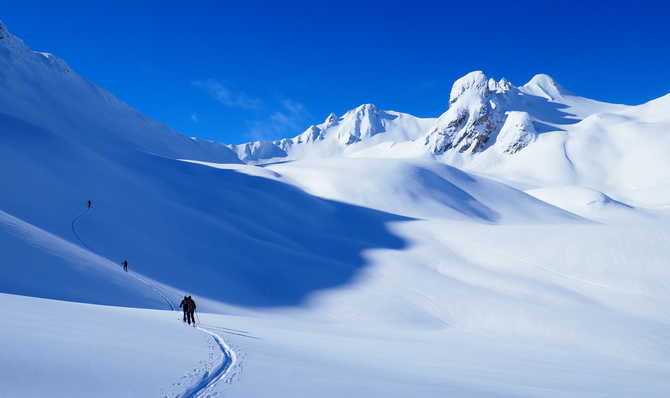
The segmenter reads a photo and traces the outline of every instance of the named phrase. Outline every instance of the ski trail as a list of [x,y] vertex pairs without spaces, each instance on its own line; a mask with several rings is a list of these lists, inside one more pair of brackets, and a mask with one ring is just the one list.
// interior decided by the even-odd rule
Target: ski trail
[[71,229],[74,235],[81,244],[90,251],[93,252],[88,246],[81,238],[76,229],[76,224],[79,220],[82,217],[90,211],[90,208],[87,208],[81,213],[73,219],[71,225]]
[[141,282],[150,288],[165,301],[171,311],[176,311],[176,307],[174,306],[172,302],[162,290],[156,284],[152,283],[141,277],[137,273],[133,272],[127,273],[132,277]]
[[[179,396],[181,398],[196,398],[201,397],[216,384],[220,381],[228,377],[234,365],[237,361],[237,356],[235,352],[225,341],[221,336],[214,332],[203,327],[197,326],[198,330],[211,336],[222,355],[221,362],[210,371],[205,371],[196,383],[190,387]],[[176,311],[176,307],[163,291],[155,284],[141,277],[134,272],[131,276],[142,282],[156,292],[168,305],[171,311]]]
[[[216,384],[228,376],[237,360],[237,356],[235,352],[224,340],[221,336],[214,332],[203,327],[197,326],[196,328],[202,332],[210,335],[221,352],[222,356],[221,362],[210,371],[205,371],[197,383],[190,387],[178,397],[185,398],[194,398],[201,397]],[[128,272],[128,275],[139,281],[154,291],[167,305],[170,311],[176,311],[176,308],[168,296],[157,284],[142,277],[135,272]],[[87,208],[73,219],[71,225],[72,232],[79,242],[89,251],[94,252],[81,238],[76,229],[77,222],[86,214],[91,210]]]
[[[205,371],[196,383],[187,389],[178,398],[196,398],[201,397],[216,384],[220,381],[228,377],[234,365],[237,361],[237,356],[235,352],[225,341],[221,336],[214,332],[203,327],[197,326],[198,330],[211,336],[222,355],[221,362],[210,371]],[[155,284],[141,277],[137,274],[133,273],[131,276],[142,282],[156,292],[168,305],[171,311],[176,311],[176,307],[162,290]]]
[[[153,290],[163,299],[168,306],[171,311],[175,311],[176,309],[172,302],[162,290],[156,284],[152,283],[141,277],[137,273],[133,272],[129,272],[128,275],[134,278]],[[96,252],[90,248],[83,240],[77,231],[76,226],[78,221],[91,210],[91,208],[87,208],[73,219],[71,223],[71,228],[74,235],[77,239],[85,248],[94,253]]]
[[220,381],[226,379],[230,374],[237,360],[237,356],[234,350],[225,342],[221,336],[205,328],[198,326],[197,329],[211,336],[222,353],[222,357],[221,362],[210,371],[205,371],[198,382],[186,390],[183,394],[178,397],[182,398],[193,398],[204,397],[207,392]]

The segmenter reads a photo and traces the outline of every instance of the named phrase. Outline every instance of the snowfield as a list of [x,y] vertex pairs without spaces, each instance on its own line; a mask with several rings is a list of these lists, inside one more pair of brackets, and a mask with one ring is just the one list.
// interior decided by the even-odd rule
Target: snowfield
[[[637,106],[608,104],[576,96],[545,75],[537,75],[521,87],[474,72],[456,81],[439,117],[423,119],[365,104],[313,126],[293,138],[228,146],[185,137],[145,117],[81,77],[54,55],[33,52],[0,23],[0,247],[5,260],[0,268],[1,317],[0,396],[5,397],[537,397],[666,397],[670,395],[670,228],[670,101],[668,96]],[[198,304],[198,328],[183,325],[178,306],[183,295],[192,295]],[[129,273],[120,268],[123,260],[129,261]]]
[[3,355],[0,361],[3,370],[2,383],[2,395],[6,397],[26,397],[157,396],[176,396],[196,381],[200,374],[213,367],[220,356],[207,335],[195,332],[190,328],[182,326],[173,312],[114,307],[54,301],[2,294],[2,315],[4,327],[0,333],[3,343]]

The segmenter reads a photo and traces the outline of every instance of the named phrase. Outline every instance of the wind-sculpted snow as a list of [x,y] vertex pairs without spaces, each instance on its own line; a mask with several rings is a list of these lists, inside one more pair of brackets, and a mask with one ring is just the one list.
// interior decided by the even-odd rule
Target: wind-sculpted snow
[[[670,168],[670,96],[633,107],[605,104],[572,95],[546,75],[538,75],[521,88],[476,72],[458,80],[439,120],[419,118],[366,105],[311,127],[298,137],[232,147],[249,165],[224,146],[183,137],[149,120],[86,81],[53,55],[34,53],[0,24],[0,239],[0,293],[1,316],[0,395],[26,397],[206,396],[211,397],[485,397],[666,398],[670,389],[668,309],[670,180],[665,176]],[[181,315],[169,310],[187,293],[198,303],[198,325],[216,334],[217,339],[181,322]],[[121,261],[129,260],[129,272],[122,272]],[[445,150],[428,151],[425,142]]]
[[376,209],[408,217],[429,219],[442,218],[488,223],[517,222],[531,223],[540,222],[556,222],[567,223],[579,221],[578,217],[554,207],[498,182],[465,173],[458,169],[428,160],[364,159],[360,158],[340,159],[339,158],[283,163],[264,167],[285,177],[286,181],[296,185],[315,195]]

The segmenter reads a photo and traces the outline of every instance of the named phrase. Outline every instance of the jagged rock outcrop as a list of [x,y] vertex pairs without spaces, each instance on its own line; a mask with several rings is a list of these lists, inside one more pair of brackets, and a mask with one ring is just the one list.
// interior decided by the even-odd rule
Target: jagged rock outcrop
[[450,107],[438,120],[426,137],[425,143],[431,153],[440,154],[450,150],[455,150],[461,153],[466,152],[477,152],[483,150],[491,138],[495,136],[503,125],[506,116],[502,106],[503,98],[516,88],[505,79],[497,81],[487,78],[482,71],[474,71],[457,80],[452,87],[449,101]]
[[513,111],[509,111],[505,123],[498,134],[494,147],[501,153],[514,154],[523,149],[535,140],[537,134],[530,116],[527,112]]
[[570,94],[547,75],[536,75],[524,86],[516,87],[504,78],[498,81],[488,78],[482,71],[474,71],[455,81],[450,94],[449,109],[439,117],[436,123],[425,136],[424,143],[429,152],[438,155],[451,151],[459,153],[475,154],[493,146],[501,153],[513,155],[534,141],[537,133],[534,123],[543,120],[558,124],[569,122],[568,115],[560,110],[563,105],[555,102]]

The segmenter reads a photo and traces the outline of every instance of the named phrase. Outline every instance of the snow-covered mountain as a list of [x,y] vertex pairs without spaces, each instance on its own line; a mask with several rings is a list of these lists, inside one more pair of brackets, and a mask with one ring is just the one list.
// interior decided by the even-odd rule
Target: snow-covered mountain
[[[670,388],[668,309],[670,180],[664,175],[670,166],[670,95],[635,107],[606,104],[573,95],[542,74],[521,87],[474,72],[456,82],[447,111],[437,119],[422,119],[365,105],[326,120],[293,138],[228,147],[185,137],[143,116],[77,74],[55,56],[34,52],[0,25],[0,273],[0,342],[0,397],[224,396],[247,397],[468,397],[666,397]],[[184,327],[177,309],[184,294],[192,295],[198,303],[198,328]],[[119,265],[128,259],[128,273]]]
[[51,54],[33,51],[18,38],[11,34],[4,24],[0,21],[0,69],[2,73],[0,81],[0,127],[6,140],[13,130],[24,128],[39,128],[47,130],[43,134],[63,134],[77,144],[106,151],[114,150],[127,151],[137,150],[162,156],[224,162],[239,162],[238,157],[223,144],[190,138],[177,133],[157,122],[147,118],[103,89],[99,88],[69,68],[66,62]]
[[420,119],[407,114],[391,111],[384,111],[370,104],[365,104],[349,111],[340,117],[330,114],[323,123],[311,126],[296,137],[269,142],[255,142],[232,146],[243,161],[261,161],[265,159],[286,157],[297,158],[318,154],[350,154],[376,146],[383,142],[397,144],[413,143],[427,153],[435,155],[450,154],[475,154],[488,150],[513,155],[531,144],[539,134],[550,131],[560,131],[594,113],[613,111],[626,108],[620,105],[604,103],[576,96],[562,87],[549,76],[542,74],[536,75],[525,85],[518,87],[503,78],[498,81],[488,77],[482,71],[474,71],[456,80],[452,87],[448,101],[448,110],[438,117]]
[[670,166],[670,158],[662,154],[670,150],[670,137],[667,133],[670,111],[666,97],[638,106],[611,104],[576,96],[547,75],[539,74],[522,86],[516,86],[504,78],[497,81],[488,77],[482,71],[474,71],[456,80],[450,92],[447,111],[435,119],[421,119],[402,113],[381,110],[369,104],[357,107],[339,118],[331,114],[323,123],[310,127],[297,137],[271,142],[260,142],[231,146],[245,162],[262,163],[272,159],[293,159],[333,157],[413,158],[430,156],[441,162],[508,182],[521,189],[534,189],[563,186],[571,193],[571,187],[580,185],[633,205],[652,206],[660,204],[656,192],[668,192],[670,188],[662,170]]
[[474,154],[492,148],[493,151],[513,155],[532,143],[539,133],[563,130],[566,125],[573,124],[594,113],[621,109],[618,105],[603,103],[575,96],[562,87],[549,76],[543,74],[535,75],[528,83],[518,88],[504,78],[498,81],[489,78],[481,71],[474,71],[459,79],[453,85],[449,100],[449,109],[441,115],[425,137],[425,144],[429,152],[437,155],[449,152]]
[[416,140],[434,120],[432,119],[423,119],[399,112],[382,110],[372,104],[363,104],[338,117],[331,112],[322,123],[310,126],[302,133],[292,138],[281,139],[273,142],[261,141],[228,146],[235,151],[242,160],[251,162],[290,156],[295,157],[334,155],[340,154],[383,142],[402,142]]

